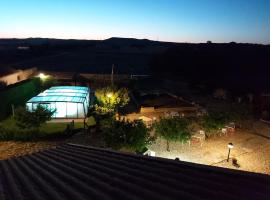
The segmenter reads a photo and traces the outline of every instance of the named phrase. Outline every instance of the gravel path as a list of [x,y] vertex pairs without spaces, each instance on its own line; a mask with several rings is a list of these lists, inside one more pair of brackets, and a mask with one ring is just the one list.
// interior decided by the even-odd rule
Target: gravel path
[[8,142],[1,141],[0,144],[0,160],[7,159],[11,157],[15,157],[24,155],[40,151],[46,149],[55,147],[60,144],[64,142],[62,141],[48,141],[28,142],[22,142],[6,141]]
[[99,135],[95,134],[84,133],[82,132],[83,133],[78,133],[69,138],[60,140],[40,141],[30,142],[8,141],[0,141],[0,160],[7,159],[11,157],[16,157],[40,151],[46,149],[53,148],[64,143],[72,143],[91,146],[100,147],[101,147],[105,146],[104,142],[100,139]]
[[[201,147],[199,144],[191,144],[191,147],[187,144],[182,145],[181,143],[173,142],[170,143],[170,152],[166,151],[166,141],[162,139],[158,139],[155,144],[151,145],[149,149],[156,152],[156,156],[161,157],[173,159],[177,157],[181,160],[191,162],[203,164],[223,167],[255,172],[262,173],[270,174],[270,140],[260,136],[250,133],[246,131],[236,131],[233,135],[221,136],[217,136],[207,139]],[[227,144],[230,142],[234,143],[234,147],[231,152],[231,157],[237,160],[238,167],[232,165],[232,159],[230,159],[230,163],[226,161],[228,152]]]

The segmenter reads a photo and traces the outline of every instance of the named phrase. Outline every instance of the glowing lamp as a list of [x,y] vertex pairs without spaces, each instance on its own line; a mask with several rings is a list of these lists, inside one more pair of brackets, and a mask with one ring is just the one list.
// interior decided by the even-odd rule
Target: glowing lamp
[[235,146],[231,143],[228,143],[228,148],[231,149]]
[[229,158],[231,149],[235,146],[231,143],[228,143],[228,151],[227,162],[229,162]]
[[107,93],[107,97],[110,98],[112,97],[112,93]]
[[44,73],[40,73],[39,76],[41,79],[45,79],[46,77],[46,75]]

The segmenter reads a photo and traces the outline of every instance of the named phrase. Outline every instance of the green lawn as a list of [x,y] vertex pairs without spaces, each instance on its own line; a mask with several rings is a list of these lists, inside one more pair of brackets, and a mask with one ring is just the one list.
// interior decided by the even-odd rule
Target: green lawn
[[[68,123],[44,123],[46,124],[42,124],[40,128],[40,131],[45,133],[52,134],[50,133],[60,132],[64,131],[66,128]],[[12,129],[12,130],[20,132],[21,130],[21,128],[16,125],[16,120],[15,122],[14,118],[8,118],[0,123],[2,126],[4,128],[8,130]],[[76,128],[83,128],[83,123],[77,123],[75,124]]]
[[[39,137],[42,137],[58,135],[64,133],[69,123],[68,122],[54,123],[48,123],[42,124],[38,131],[36,128],[31,130],[27,129],[23,129],[17,126],[16,122],[14,118],[11,117],[1,122],[0,123],[0,138],[8,139],[17,138],[22,138],[22,139],[26,138],[31,139],[31,135],[33,135],[37,133],[35,132],[39,132]],[[75,130],[82,129],[84,126],[83,122],[75,122],[74,127]],[[89,117],[87,124],[88,126],[95,125],[95,120],[93,117]],[[1,132],[1,128],[6,131]],[[5,134],[7,136],[1,136],[1,135]],[[2,132],[6,132],[7,133],[2,133]]]

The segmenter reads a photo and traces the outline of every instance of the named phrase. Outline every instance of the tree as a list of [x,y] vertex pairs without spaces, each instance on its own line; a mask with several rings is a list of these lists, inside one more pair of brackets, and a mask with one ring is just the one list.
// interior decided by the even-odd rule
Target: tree
[[207,114],[208,115],[203,116],[201,125],[208,133],[208,134],[219,129],[223,128],[228,121],[229,123],[230,118],[229,114],[225,112],[216,112],[212,111]]
[[249,105],[241,104],[242,105],[236,104],[231,104],[223,104],[219,107],[216,107],[208,110],[208,114],[202,117],[201,124],[204,129],[209,133],[214,133],[212,132],[222,128],[228,123],[233,122],[239,125],[247,121],[252,118],[250,107],[247,106]]
[[15,112],[15,119],[18,126],[22,128],[39,128],[41,124],[46,122],[46,121],[50,120],[52,115],[54,114],[55,110],[51,111],[40,105],[38,105],[36,109],[32,112],[28,110],[24,107],[19,107]]
[[115,112],[121,107],[125,106],[129,101],[128,89],[124,88],[116,89],[118,88],[112,87],[107,87],[103,88],[96,90],[95,94],[97,101],[96,107],[96,111],[102,113],[111,112]]
[[161,137],[167,140],[167,151],[170,151],[169,144],[170,141],[180,141],[184,143],[188,141],[190,139],[191,135],[188,129],[188,122],[186,119],[178,117],[174,117],[170,118],[162,118],[157,122],[154,125],[155,132]]
[[106,144],[114,149],[118,149],[125,148],[130,149],[134,151],[140,151],[146,147],[151,141],[151,136],[150,138],[149,131],[143,122],[140,120],[135,121],[131,122],[123,120],[116,120],[112,118],[104,120],[101,123],[101,128]]

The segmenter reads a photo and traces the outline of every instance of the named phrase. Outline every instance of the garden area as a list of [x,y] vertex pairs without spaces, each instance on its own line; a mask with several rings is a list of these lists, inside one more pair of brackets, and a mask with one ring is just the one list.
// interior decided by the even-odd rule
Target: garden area
[[1,113],[0,114],[0,140],[5,141],[12,140],[21,141],[40,140],[56,138],[55,139],[66,137],[73,134],[75,132],[81,130],[84,126],[83,122],[69,123],[71,122],[51,123],[47,123],[47,121],[50,121],[52,116],[57,110],[48,110],[41,106],[39,106],[32,112],[26,109],[25,105],[26,101],[41,92],[48,88],[57,84],[57,81],[53,78],[47,75],[46,78],[39,78],[37,77],[8,86],[0,90],[1,103],[0,106]]
[[[172,159],[178,159],[184,161],[248,171],[270,174],[270,158],[267,153],[270,149],[269,136],[261,135],[262,128],[255,133],[253,127],[257,123],[251,113],[249,108],[244,105],[223,102],[217,106],[209,108],[203,116],[191,117],[167,117],[161,118],[153,123],[150,127],[143,124],[141,120],[128,121],[120,116],[116,115],[117,106],[108,105],[107,103],[111,103],[110,96],[105,97],[107,92],[103,91],[104,102],[99,102],[98,106],[102,107],[101,111],[110,111],[107,114],[99,115],[99,132],[105,148],[109,148],[126,152],[143,154],[148,151],[154,152],[155,156]],[[202,131],[205,136],[203,141],[199,143],[193,140],[193,136]],[[227,160],[229,143],[233,143],[234,147],[228,161]],[[267,125],[262,125],[268,132]]]
[[[76,133],[81,132],[84,127],[84,122],[72,122],[71,120],[64,122],[59,122],[53,123],[49,122],[54,111],[49,111],[42,107],[37,107],[34,112],[28,111],[25,106],[25,102],[34,96],[46,89],[57,84],[57,81],[51,77],[47,76],[44,78],[39,78],[37,77],[20,82],[16,84],[4,87],[0,89],[0,96],[1,100],[0,109],[0,153],[1,151],[0,159],[5,159],[14,156],[18,156],[38,151],[44,149],[54,147],[65,142]],[[93,118],[89,116],[87,124],[89,126],[96,124]]]
[[[119,111],[129,103],[130,97],[130,92],[127,88],[112,86],[100,88],[95,91],[95,98],[93,101],[93,107],[89,110],[87,124],[80,122],[65,122],[47,123],[51,120],[54,110],[49,110],[39,105],[35,110],[30,112],[24,107],[17,105],[13,113],[0,122],[0,149],[2,153],[0,159],[4,159],[13,156],[18,156],[48,148],[51,148],[63,143],[73,143],[98,147],[107,148],[130,153],[144,154],[149,151],[155,152],[155,156],[172,159],[179,159],[185,161],[250,171],[265,173],[270,173],[270,160],[265,152],[270,150],[270,146],[267,140],[258,134],[254,134],[250,128],[254,120],[248,108],[234,104],[225,104],[212,108],[208,108],[204,115],[196,116],[186,116],[162,117],[154,122],[151,126],[147,126],[142,120],[127,121],[124,117],[119,115]],[[232,150],[231,159],[226,163],[227,150],[227,146],[230,142],[234,143],[236,147]],[[203,140],[198,143],[194,142],[194,136],[202,132],[204,136]],[[229,132],[228,128],[232,121],[237,131]]]

